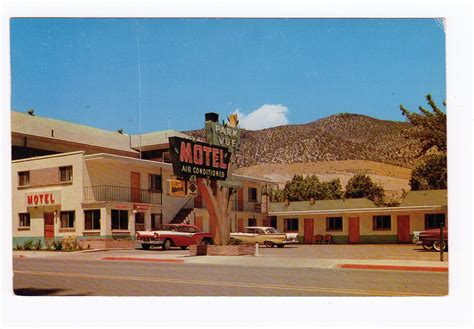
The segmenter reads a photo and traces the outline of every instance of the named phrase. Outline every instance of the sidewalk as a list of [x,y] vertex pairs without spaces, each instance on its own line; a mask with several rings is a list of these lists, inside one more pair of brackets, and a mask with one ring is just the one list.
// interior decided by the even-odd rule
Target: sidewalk
[[196,257],[182,257],[184,263],[195,264],[224,265],[249,266],[279,267],[292,268],[315,268],[334,269],[341,268],[379,270],[395,270],[418,271],[448,272],[448,262],[422,261],[392,260],[378,260],[356,259],[330,259],[286,258],[264,257],[240,256],[235,257],[221,256],[198,256]]
[[443,272],[448,272],[448,261],[428,260],[386,259],[349,258],[334,254],[323,257],[317,255],[302,257],[282,257],[275,254],[267,254],[259,256],[188,256],[188,251],[175,251],[170,253],[135,250],[118,249],[110,250],[96,250],[73,252],[17,251],[13,251],[13,257],[19,259],[33,258],[38,259],[50,258],[72,260],[115,261],[187,264],[217,265],[259,267],[292,268],[348,269],[353,270],[391,270],[414,271]]

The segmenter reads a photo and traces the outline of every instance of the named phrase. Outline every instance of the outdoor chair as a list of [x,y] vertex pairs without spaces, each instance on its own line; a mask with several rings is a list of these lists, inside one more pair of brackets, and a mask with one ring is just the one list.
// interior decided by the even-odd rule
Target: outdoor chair
[[323,240],[323,236],[320,234],[318,234],[314,236],[314,240],[313,244],[321,244]]
[[332,235],[328,234],[326,234],[323,238],[323,243],[325,243],[330,244],[332,241]]

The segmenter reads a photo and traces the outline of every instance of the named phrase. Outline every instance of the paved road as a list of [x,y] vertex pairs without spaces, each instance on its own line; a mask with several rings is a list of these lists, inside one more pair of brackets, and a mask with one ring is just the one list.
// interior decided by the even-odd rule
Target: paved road
[[74,260],[54,257],[46,258],[14,258],[14,291],[18,295],[144,296],[421,296],[444,295],[448,294],[448,273],[330,269],[300,268],[242,267],[238,266],[189,264],[185,263],[173,264],[150,262],[111,261],[78,258]]

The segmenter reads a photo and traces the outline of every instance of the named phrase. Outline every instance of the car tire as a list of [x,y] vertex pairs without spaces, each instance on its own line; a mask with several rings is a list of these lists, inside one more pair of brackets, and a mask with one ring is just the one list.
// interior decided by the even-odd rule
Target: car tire
[[286,245],[282,244],[278,244],[277,246],[278,248],[282,248]]
[[432,250],[433,248],[433,242],[429,241],[426,241],[422,243],[423,248],[426,250]]
[[446,250],[447,242],[446,244],[446,241],[435,240],[433,244],[433,249],[438,252],[442,250]]
[[273,248],[275,245],[273,242],[269,241],[265,241],[264,243],[267,248]]
[[170,249],[172,245],[172,241],[170,239],[166,239],[163,244],[162,246],[163,250],[168,250]]
[[141,245],[143,250],[149,250],[151,246],[150,244],[143,244]]

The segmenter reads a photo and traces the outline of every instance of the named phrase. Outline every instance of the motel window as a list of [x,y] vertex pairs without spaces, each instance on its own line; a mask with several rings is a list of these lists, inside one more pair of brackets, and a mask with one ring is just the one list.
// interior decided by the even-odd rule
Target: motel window
[[285,218],[284,223],[284,227],[285,231],[298,231],[298,218]]
[[248,201],[251,202],[256,202],[257,200],[257,189],[255,188],[248,188]]
[[162,177],[161,175],[149,174],[149,190],[156,191],[160,191],[161,193],[162,187]]
[[326,231],[342,231],[343,229],[343,218],[341,217],[327,217],[326,220]]
[[29,185],[30,177],[30,172],[28,171],[21,171],[23,172],[18,172],[18,185],[21,186],[27,186]]
[[373,230],[390,230],[391,228],[391,216],[389,215],[379,215],[377,216],[373,216]]
[[74,228],[75,226],[75,211],[62,211],[60,215],[61,221],[61,228]]
[[156,230],[162,225],[161,214],[152,213],[151,216],[151,228],[152,230]]
[[118,210],[114,209],[111,211],[112,223],[112,230],[128,230],[128,211],[126,210]]
[[64,167],[59,167],[60,175],[60,181],[63,182],[71,182],[73,178],[73,170],[72,166],[66,166]]
[[100,222],[101,217],[101,213],[100,209],[95,209],[93,210],[86,210],[84,211],[85,219],[85,230],[100,230],[101,223]]
[[256,226],[257,224],[257,222],[255,218],[249,218],[248,221],[248,226]]
[[445,214],[443,213],[440,213],[436,214],[425,214],[425,229],[433,229],[440,228],[440,227],[442,223],[445,225]]
[[30,227],[30,214],[28,213],[20,213],[19,216],[19,227]]
[[276,229],[277,229],[277,217],[275,216],[270,216],[270,226]]

